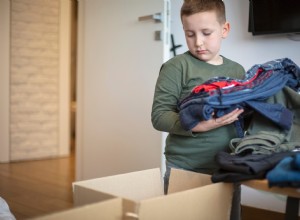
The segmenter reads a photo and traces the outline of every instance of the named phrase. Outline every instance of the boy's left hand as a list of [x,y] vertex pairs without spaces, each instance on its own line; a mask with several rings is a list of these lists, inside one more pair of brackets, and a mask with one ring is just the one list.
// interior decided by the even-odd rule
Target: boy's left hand
[[243,113],[244,110],[242,109],[236,109],[231,112],[219,118],[213,118],[206,121],[202,121],[197,124],[192,130],[192,132],[203,132],[211,130],[222,126],[230,124],[238,120],[239,115]]

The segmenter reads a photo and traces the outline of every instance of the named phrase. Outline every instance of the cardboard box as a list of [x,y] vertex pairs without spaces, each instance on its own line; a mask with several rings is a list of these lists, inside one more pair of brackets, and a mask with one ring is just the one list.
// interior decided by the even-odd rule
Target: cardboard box
[[233,188],[232,184],[226,183],[212,183],[209,175],[201,174],[182,170],[172,169],[170,178],[169,195],[163,195],[163,184],[160,168],[141,171],[94,179],[76,182],[73,183],[74,197],[74,202],[76,206],[84,205],[104,201],[115,198],[123,198],[123,219],[154,220],[180,220],[184,219],[193,220],[224,220],[229,219],[231,206]]
[[99,203],[95,203],[78,207],[63,211],[58,212],[51,214],[38,217],[31,219],[34,220],[123,220],[123,199],[119,198],[118,198],[108,200]]

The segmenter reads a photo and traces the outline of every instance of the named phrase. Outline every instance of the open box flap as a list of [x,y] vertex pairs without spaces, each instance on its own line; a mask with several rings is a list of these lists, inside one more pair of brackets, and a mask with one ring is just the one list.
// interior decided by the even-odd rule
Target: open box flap
[[85,187],[93,190],[123,198],[135,201],[139,201],[143,199],[151,198],[163,195],[163,186],[160,169],[156,167],[155,169],[151,169],[122,174],[89,180],[81,181],[73,183],[74,192],[76,189],[76,187]]
[[226,183],[216,183],[193,189],[188,190],[181,192],[173,193],[169,195],[164,197],[160,197],[141,201],[138,213],[139,217],[139,220],[164,220],[168,219],[177,220],[181,220],[185,219],[192,220],[228,220],[230,216],[233,188],[232,184]]

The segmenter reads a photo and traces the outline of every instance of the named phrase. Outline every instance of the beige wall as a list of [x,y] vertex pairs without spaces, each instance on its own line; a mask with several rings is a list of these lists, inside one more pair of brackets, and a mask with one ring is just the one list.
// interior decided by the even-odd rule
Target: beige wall
[[13,0],[11,3],[11,51],[10,58],[11,62],[10,69],[10,102],[11,118],[10,116],[11,156],[11,160],[15,160],[37,158],[56,155],[58,150],[59,102],[59,42],[59,0],[45,1],[35,1]]
[[[70,0],[53,0],[49,1],[35,0],[12,0],[10,1],[5,1],[7,7],[0,7],[6,13],[1,13],[1,17],[9,13],[2,22],[6,21],[3,32],[10,39],[5,39],[4,48],[9,48],[5,51],[2,51],[0,55],[5,57],[1,62],[11,65],[3,65],[3,70],[0,81],[3,85],[0,89],[4,89],[1,110],[10,112],[1,112],[1,117],[5,117],[7,124],[4,123],[1,135],[7,134],[4,145],[0,150],[1,162],[25,160],[67,155],[69,154],[69,145],[70,127],[69,123],[70,107],[70,17]],[[4,5],[4,0],[0,2]]]

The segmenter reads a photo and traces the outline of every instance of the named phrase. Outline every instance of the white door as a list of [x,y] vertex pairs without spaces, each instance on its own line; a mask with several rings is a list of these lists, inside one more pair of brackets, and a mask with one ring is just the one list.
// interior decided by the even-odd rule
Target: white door
[[[169,53],[169,4],[167,0],[80,0],[78,6],[79,10],[78,45],[78,75],[76,147],[76,179],[87,179],[147,169],[161,166],[162,152],[162,135],[151,126],[151,108],[156,80],[162,63],[168,59]],[[161,13],[163,22],[155,21],[152,17],[160,17],[157,13]],[[161,35],[157,34],[161,30]],[[157,39],[161,36],[162,40]]]

